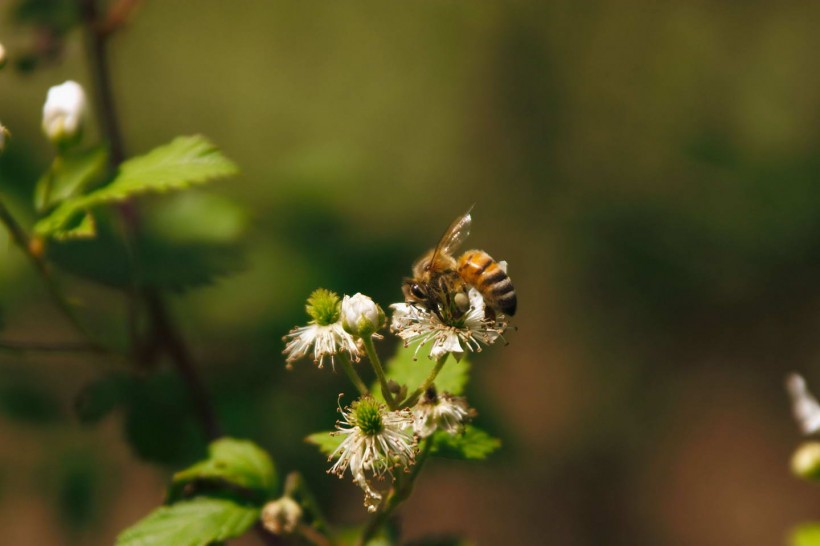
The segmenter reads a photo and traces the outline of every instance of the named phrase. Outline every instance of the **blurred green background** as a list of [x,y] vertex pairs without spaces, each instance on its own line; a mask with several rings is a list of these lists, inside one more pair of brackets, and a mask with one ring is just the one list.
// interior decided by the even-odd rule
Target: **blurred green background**
[[[400,280],[454,217],[475,203],[471,244],[509,262],[520,303],[509,345],[478,354],[469,395],[483,425],[505,440],[502,452],[483,464],[435,462],[402,512],[405,536],[460,532],[481,544],[550,544],[563,546],[780,544],[791,525],[817,516],[818,492],[788,475],[787,460],[799,440],[782,386],[784,373],[794,368],[820,387],[820,94],[818,2],[570,2],[302,2],[144,1],[132,24],[111,43],[114,81],[129,154],[142,153],[180,134],[205,133],[242,167],[242,175],[182,197],[143,200],[146,210],[184,210],[188,203],[215,195],[235,202],[224,233],[242,233],[242,271],[173,297],[174,310],[200,362],[227,431],[270,448],[281,470],[301,469],[340,521],[363,521],[360,493],[351,483],[325,474],[325,458],[300,439],[334,423],[337,392],[349,389],[343,377],[305,362],[286,372],[280,336],[304,320],[303,301],[316,286],[371,295],[384,306],[401,299]],[[203,443],[184,390],[165,366],[144,382],[131,412],[118,410],[95,425],[80,424],[73,407],[86,385],[119,365],[96,358],[0,353],[0,526],[5,544],[111,544],[116,534],[158,504],[169,472],[203,454]],[[24,217],[34,184],[51,159],[51,149],[39,130],[40,112],[47,88],[70,78],[91,86],[81,36],[74,30],[54,64],[25,74],[8,67],[0,74],[0,118],[14,135],[0,161],[0,191]],[[0,232],[0,301],[5,317],[4,339],[44,341],[70,339],[71,330],[50,306],[39,280],[14,246]],[[66,273],[66,283],[96,330],[120,336],[124,309],[119,294]],[[13,58],[37,41],[32,29],[12,22],[9,2],[0,6],[0,39]],[[155,438],[138,458],[123,438],[134,435]]]

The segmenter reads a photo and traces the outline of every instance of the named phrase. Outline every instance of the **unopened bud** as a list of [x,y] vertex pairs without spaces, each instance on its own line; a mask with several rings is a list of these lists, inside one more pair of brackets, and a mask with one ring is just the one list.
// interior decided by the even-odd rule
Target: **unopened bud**
[[286,496],[280,498],[265,505],[262,511],[261,519],[264,526],[267,530],[276,535],[291,534],[296,530],[302,515],[302,510],[299,504],[291,498]]
[[47,137],[55,144],[64,144],[76,141],[80,136],[85,116],[86,106],[86,97],[83,88],[77,83],[73,81],[66,81],[65,83],[50,88],[43,109],[42,128]]
[[342,302],[341,309],[342,325],[347,332],[356,336],[363,337],[371,335],[380,329],[384,323],[385,317],[384,313],[380,307],[370,298],[360,293],[358,293],[353,296],[345,296]]
[[794,453],[791,460],[791,468],[793,473],[799,477],[811,481],[820,481],[820,442],[813,441],[802,444]]

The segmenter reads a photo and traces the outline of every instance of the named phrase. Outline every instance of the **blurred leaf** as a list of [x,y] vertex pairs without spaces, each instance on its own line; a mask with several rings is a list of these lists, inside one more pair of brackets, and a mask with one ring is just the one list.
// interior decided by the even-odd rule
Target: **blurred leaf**
[[240,205],[225,197],[201,191],[189,191],[158,201],[148,210],[143,219],[146,231],[159,238],[180,242],[198,242],[229,243],[237,241],[244,233],[248,223],[248,215]]
[[186,465],[202,457],[205,451],[205,443],[194,414],[189,394],[182,381],[176,374],[167,372],[156,374],[143,381],[135,382],[127,410],[124,433],[135,453],[146,460],[176,466]]
[[243,270],[246,266],[246,260],[243,248],[235,245],[215,243],[176,243],[154,239],[144,239],[139,243],[141,285],[153,286],[169,290],[178,291],[211,284],[218,279]]
[[100,205],[123,201],[134,196],[151,192],[162,192],[185,189],[194,184],[203,183],[209,180],[234,174],[238,171],[234,163],[221,154],[217,148],[202,136],[177,137],[169,144],[156,148],[145,155],[136,157],[126,161],[121,165],[117,175],[111,183],[87,194],[69,199],[60,204],[52,213],[38,222],[34,228],[36,233],[46,236],[59,234],[76,214]]
[[0,385],[0,411],[7,417],[23,423],[45,425],[54,423],[60,420],[62,416],[59,404],[54,396],[37,377],[14,376],[5,378],[4,384]]
[[175,474],[172,481],[171,498],[176,499],[186,485],[198,480],[214,480],[226,482],[260,494],[263,501],[273,495],[278,485],[277,473],[269,454],[252,442],[227,438],[222,438],[211,443],[209,447],[209,458]]
[[98,422],[118,407],[127,403],[134,385],[135,378],[128,374],[120,372],[114,372],[101,377],[83,387],[75,400],[75,409],[81,422],[90,424]]
[[54,453],[59,462],[52,461],[52,465],[57,463],[59,475],[58,493],[54,499],[57,505],[59,514],[63,520],[71,529],[76,530],[87,528],[98,519],[101,506],[100,492],[102,483],[100,462],[92,453]]
[[41,211],[70,197],[77,195],[98,179],[104,174],[108,158],[107,150],[101,145],[87,150],[71,152],[56,157],[51,167],[38,181],[35,188],[34,202],[36,210]]
[[305,440],[309,443],[316,445],[323,454],[330,456],[342,442],[344,438],[342,435],[338,435],[328,431],[329,432],[320,432],[314,433],[306,437]]
[[170,506],[164,506],[157,509],[133,526],[121,533],[116,541],[116,546],[206,546],[210,543],[240,536],[248,530],[258,518],[259,512],[258,508],[239,505],[231,500],[201,497],[188,501],[183,501]]
[[45,26],[60,32],[65,32],[79,22],[77,4],[72,0],[20,0],[14,8],[13,15],[19,22],[41,26]]
[[789,544],[792,546],[820,546],[820,523],[809,523],[807,524],[803,524],[792,531]]
[[[406,385],[410,393],[423,383],[435,366],[435,362],[425,356],[414,360],[415,348],[399,346],[396,353],[386,364],[386,374],[388,378],[394,380],[400,385]],[[461,395],[468,381],[470,365],[466,357],[459,362],[451,358],[443,367],[436,379],[435,386],[439,392],[448,392],[455,395]],[[376,382],[370,391],[381,400],[381,388]]]
[[[398,533],[394,522],[388,521],[381,530],[376,532],[376,535],[366,542],[366,546],[392,546],[398,543]],[[355,546],[361,534],[362,528],[357,526],[340,529],[336,534],[337,542],[342,546]]]
[[453,435],[441,430],[436,432],[431,438],[432,443],[431,454],[441,457],[470,460],[482,460],[500,447],[502,441],[491,436],[482,430],[472,425],[467,425],[463,433],[458,435]]

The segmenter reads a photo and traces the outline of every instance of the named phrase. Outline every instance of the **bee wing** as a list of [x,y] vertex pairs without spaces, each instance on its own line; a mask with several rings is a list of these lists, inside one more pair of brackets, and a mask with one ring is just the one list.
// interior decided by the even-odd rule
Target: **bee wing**
[[786,386],[792,400],[792,407],[794,416],[802,432],[807,435],[820,431],[820,404],[817,400],[808,390],[804,378],[798,374],[792,373],[787,377]]
[[465,214],[460,216],[454,220],[444,233],[436,247],[430,262],[435,265],[437,257],[441,254],[450,255],[463,244],[465,240],[469,237],[471,225],[471,208]]

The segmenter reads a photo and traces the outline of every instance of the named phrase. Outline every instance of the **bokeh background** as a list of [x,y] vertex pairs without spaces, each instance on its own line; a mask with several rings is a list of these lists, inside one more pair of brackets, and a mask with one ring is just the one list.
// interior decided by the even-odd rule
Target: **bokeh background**
[[[384,305],[400,300],[400,279],[454,217],[475,203],[472,244],[508,261],[520,308],[509,346],[480,353],[469,393],[482,425],[504,439],[504,449],[480,465],[435,461],[402,511],[405,537],[456,531],[483,545],[768,545],[784,543],[789,527],[818,515],[820,492],[790,476],[787,462],[799,439],[782,385],[786,371],[799,370],[820,389],[820,72],[818,67],[820,4],[807,2],[573,1],[533,2],[301,2],[145,1],[130,26],[110,44],[114,83],[129,153],[141,153],[180,134],[204,133],[241,166],[242,175],[179,198],[142,201],[149,211],[214,198],[234,250],[239,271],[173,297],[174,310],[197,356],[227,431],[270,448],[281,470],[301,469],[341,522],[365,518],[357,488],[324,473],[325,459],[301,440],[306,433],[330,427],[344,378],[305,362],[286,372],[280,336],[304,320],[303,301],[316,286],[369,294]],[[2,353],[0,357],[0,526],[5,544],[103,545],[158,504],[169,473],[203,454],[204,445],[182,386],[164,365],[146,381],[136,411],[117,410],[94,425],[82,424],[73,409],[85,385],[120,365],[97,358]],[[47,87],[74,78],[91,87],[80,33],[74,30],[49,66],[0,72],[0,118],[14,135],[0,162],[0,192],[24,218],[35,182],[53,153],[38,126]],[[4,234],[0,234],[0,299],[6,323],[3,339],[41,341],[70,339],[71,331],[50,306],[38,278]],[[64,279],[90,324],[120,336],[124,310],[119,294],[66,272]],[[15,23],[10,1],[0,3],[0,39],[14,59],[37,43],[32,28]],[[138,457],[125,437],[142,434],[156,441]]]

